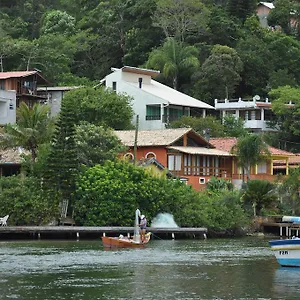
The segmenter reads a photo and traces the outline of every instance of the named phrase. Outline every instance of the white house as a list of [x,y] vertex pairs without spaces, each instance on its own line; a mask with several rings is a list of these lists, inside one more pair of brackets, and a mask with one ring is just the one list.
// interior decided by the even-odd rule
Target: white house
[[14,90],[4,90],[0,89],[0,125],[4,125],[8,123],[14,124],[16,121],[16,91]]
[[44,96],[46,100],[45,103],[49,105],[50,107],[50,115],[53,117],[57,115],[60,111],[61,107],[61,103],[65,93],[69,91],[80,87],[76,86],[68,86],[66,87],[41,87],[37,88],[38,95]]
[[232,115],[236,117],[244,120],[244,127],[248,129],[253,132],[266,131],[272,131],[275,129],[270,127],[270,121],[274,120],[275,116],[271,108],[272,105],[267,98],[264,100],[260,100],[260,97],[257,95],[250,99],[241,99],[243,98],[235,99],[224,99],[220,100],[215,98],[215,109],[220,112],[222,120],[227,115]]
[[197,116],[206,117],[206,109],[216,109],[210,105],[171,88],[158,82],[153,79],[159,75],[159,71],[137,68],[135,67],[125,66],[120,69],[112,68],[112,73],[101,80],[101,83],[105,83],[106,88],[110,88],[118,93],[124,93],[133,98],[132,106],[135,114],[133,121],[135,125],[136,115],[139,115],[139,130],[146,130],[165,129],[165,125],[171,121],[176,120],[184,115],[191,116]]

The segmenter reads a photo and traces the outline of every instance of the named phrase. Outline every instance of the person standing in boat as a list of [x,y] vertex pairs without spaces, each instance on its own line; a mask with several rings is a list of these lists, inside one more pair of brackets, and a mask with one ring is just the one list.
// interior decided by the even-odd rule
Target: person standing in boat
[[144,243],[145,241],[145,236],[146,232],[147,222],[145,215],[141,215],[141,217],[139,218],[141,218],[139,226],[140,228],[140,234],[141,242]]

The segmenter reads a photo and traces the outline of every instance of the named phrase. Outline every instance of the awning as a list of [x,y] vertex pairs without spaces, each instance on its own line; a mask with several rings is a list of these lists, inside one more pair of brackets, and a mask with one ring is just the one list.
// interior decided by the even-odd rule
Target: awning
[[201,147],[193,147],[175,146],[169,146],[171,147],[167,147],[167,149],[173,150],[184,153],[191,154],[198,154],[203,155],[218,156],[230,157],[234,156],[234,155],[228,152],[216,149]]

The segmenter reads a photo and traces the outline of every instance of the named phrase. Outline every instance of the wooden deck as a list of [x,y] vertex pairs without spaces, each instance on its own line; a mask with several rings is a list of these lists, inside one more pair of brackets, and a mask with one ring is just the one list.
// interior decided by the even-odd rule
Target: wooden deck
[[300,224],[291,223],[287,222],[266,222],[261,224],[264,228],[267,227],[275,227],[279,228],[279,235],[280,237],[284,236],[289,237],[295,236],[299,236],[300,230]]
[[[62,238],[60,237],[69,238],[91,237],[112,236],[117,236],[121,234],[129,236],[133,234],[134,230],[134,227],[90,227],[78,226],[2,226],[0,229],[0,240],[4,238],[16,238],[20,237],[24,238]],[[204,237],[207,232],[207,228],[162,228],[158,228],[148,227],[147,231],[152,233],[158,238],[162,236],[167,237],[175,238],[175,236],[198,237]]]

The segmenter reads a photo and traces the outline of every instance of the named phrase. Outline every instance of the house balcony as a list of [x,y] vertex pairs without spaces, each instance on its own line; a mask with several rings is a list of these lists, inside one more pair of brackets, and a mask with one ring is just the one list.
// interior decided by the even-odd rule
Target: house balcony
[[215,99],[215,109],[218,110],[235,109],[239,109],[254,108],[257,106],[257,102],[258,102],[263,105],[265,103],[266,105],[270,105],[268,98],[264,99],[261,100],[259,96],[255,96],[251,99],[244,99],[240,98],[236,99]]
[[181,170],[169,170],[172,174],[179,177],[182,176],[206,176],[210,177],[227,178],[231,178],[231,170],[227,168],[218,168],[198,166],[196,167],[192,167],[186,166],[188,167],[185,167]]

